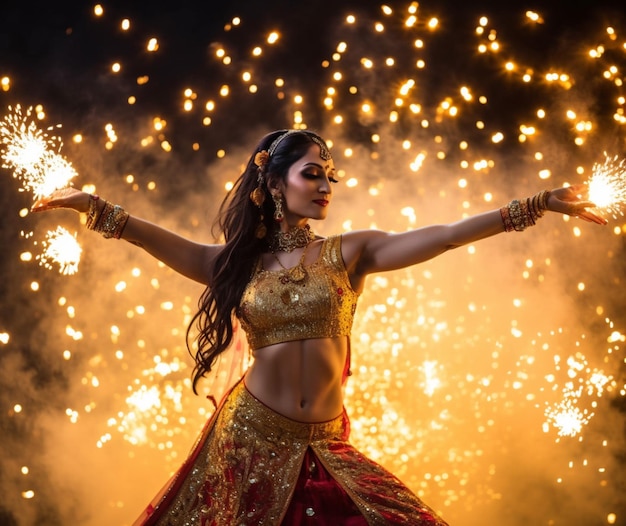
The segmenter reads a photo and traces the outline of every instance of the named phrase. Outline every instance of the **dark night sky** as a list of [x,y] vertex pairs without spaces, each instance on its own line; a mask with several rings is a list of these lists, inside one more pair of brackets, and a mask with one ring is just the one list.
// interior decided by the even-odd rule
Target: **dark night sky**
[[[113,59],[125,59],[123,78],[131,82],[140,74],[151,75],[150,87],[140,101],[145,107],[176,112],[176,101],[172,92],[189,84],[208,87],[218,80],[219,71],[209,56],[214,36],[236,14],[245,18],[245,28],[228,36],[228,45],[243,54],[257,41],[259,32],[279,27],[287,44],[275,54],[276,71],[287,71],[300,82],[303,89],[318,82],[310,76],[319,74],[311,67],[330,55],[334,43],[332,27],[336,19],[354,9],[363,16],[379,19],[381,2],[363,1],[315,1],[294,9],[291,1],[258,2],[250,0],[235,2],[216,2],[198,12],[198,2],[106,2],[106,16],[94,21],[91,3],[79,2],[30,3],[28,8],[15,1],[2,8],[3,30],[0,36],[0,67],[14,79],[12,92],[3,96],[6,102],[26,102],[24,97],[55,104],[65,124],[93,112],[95,103],[107,107],[119,103],[121,85],[107,85],[103,75]],[[473,27],[463,22],[487,13],[496,27],[507,27],[507,40],[515,46],[519,42],[525,44],[516,49],[517,57],[533,59],[544,53],[562,52],[564,46],[554,46],[557,40],[575,42],[601,24],[619,22],[624,17],[620,2],[598,2],[577,0],[572,2],[438,2],[423,9],[440,16],[447,29],[436,37],[428,53],[432,60],[447,66],[431,72],[428,80],[434,88],[453,68],[460,79],[475,65],[466,61],[466,39],[472,36]],[[537,8],[549,23],[532,30],[532,44],[528,43],[528,31],[517,22],[524,10]],[[157,58],[142,52],[147,35],[160,37],[162,45]],[[124,35],[113,24],[126,17],[133,21],[133,29]],[[474,81],[490,83],[489,70],[484,77],[472,70]],[[498,113],[502,109],[493,104],[493,112]]]

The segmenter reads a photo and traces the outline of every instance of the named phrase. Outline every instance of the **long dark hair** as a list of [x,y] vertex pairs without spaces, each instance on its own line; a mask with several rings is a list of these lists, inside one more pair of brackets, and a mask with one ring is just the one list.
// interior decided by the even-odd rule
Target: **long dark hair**
[[[253,267],[261,253],[267,249],[266,239],[256,237],[256,233],[262,217],[268,233],[274,229],[272,222],[275,208],[268,189],[268,183],[280,179],[285,180],[290,167],[307,153],[311,145],[323,141],[317,134],[304,130],[298,132],[279,130],[266,135],[259,143],[249,160],[245,170],[223,200],[214,228],[218,228],[226,243],[208,269],[208,285],[199,299],[198,310],[191,321],[187,331],[187,346],[196,363],[193,372],[193,389],[196,394],[198,381],[210,371],[221,353],[227,350],[232,342],[234,333],[233,322],[243,293],[253,271]],[[272,154],[261,172],[263,180],[261,187],[265,195],[264,202],[260,209],[251,201],[250,194],[258,186],[259,169],[255,163],[256,152],[271,149]],[[195,327],[198,333],[194,340],[197,344],[195,356],[191,349],[190,334]]]

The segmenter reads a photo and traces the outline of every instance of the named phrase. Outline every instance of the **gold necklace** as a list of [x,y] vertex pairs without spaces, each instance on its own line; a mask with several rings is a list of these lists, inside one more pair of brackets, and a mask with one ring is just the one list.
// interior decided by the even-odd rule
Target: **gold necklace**
[[283,251],[289,253],[298,248],[307,247],[309,243],[315,239],[315,235],[307,223],[304,227],[296,226],[291,228],[285,232],[278,230],[273,233],[272,238],[269,243],[269,246],[272,253],[279,251]]
[[291,268],[285,267],[273,250],[271,252],[273,256],[282,268],[281,274],[279,280],[283,285],[290,282],[295,283],[300,283],[306,278],[307,274],[304,264],[304,260],[309,244],[305,245],[299,261],[297,265]]

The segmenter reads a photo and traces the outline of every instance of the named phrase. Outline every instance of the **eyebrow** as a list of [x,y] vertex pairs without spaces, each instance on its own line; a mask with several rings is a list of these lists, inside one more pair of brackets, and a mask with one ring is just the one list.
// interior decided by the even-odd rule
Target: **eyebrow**
[[[330,165],[326,165],[326,167],[323,166],[318,163],[314,162],[308,162],[310,163],[306,163],[303,167],[315,166],[323,170],[326,170],[330,168]],[[336,171],[335,167],[333,167],[332,166],[331,171]]]

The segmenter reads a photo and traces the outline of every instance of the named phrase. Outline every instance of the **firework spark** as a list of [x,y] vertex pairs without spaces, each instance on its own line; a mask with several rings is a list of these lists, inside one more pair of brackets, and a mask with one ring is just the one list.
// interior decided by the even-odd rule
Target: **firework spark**
[[626,165],[624,159],[618,159],[617,155],[612,158],[605,154],[605,160],[603,164],[597,163],[593,166],[593,172],[588,182],[589,192],[589,199],[596,204],[597,208],[602,209],[609,213],[615,218],[619,215],[624,216],[623,208],[626,203]]
[[565,393],[563,400],[551,407],[546,409],[545,414],[549,423],[558,430],[558,436],[568,436],[573,437],[581,433],[584,426],[588,424],[593,415],[584,409],[581,409],[577,406],[578,398],[575,392]]
[[426,360],[420,367],[420,371],[423,375],[424,379],[420,386],[426,395],[432,396],[437,389],[441,387],[442,383],[437,374],[438,364],[436,361],[430,361]]
[[587,412],[580,409],[571,400],[567,399],[560,404],[550,410],[546,414],[554,427],[558,429],[559,436],[569,436],[573,437],[582,431],[583,426],[588,423],[589,419]]
[[73,235],[63,228],[59,226],[55,231],[48,231],[46,238],[43,242],[44,247],[44,251],[39,257],[40,264],[48,269],[52,268],[52,263],[59,264],[59,272],[65,275],[71,275],[77,272],[80,260],[82,249],[76,238],[76,234]]
[[22,191],[28,191],[32,192],[34,200],[47,196],[55,190],[66,187],[77,174],[71,164],[59,153],[62,146],[61,140],[57,137],[50,137],[38,127],[32,116],[32,107],[23,112],[21,106],[17,104],[16,108],[9,107],[10,114],[6,115],[0,123],[0,138],[4,150],[1,156],[3,162],[2,166],[13,171],[13,176],[22,182]]

